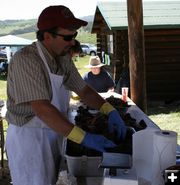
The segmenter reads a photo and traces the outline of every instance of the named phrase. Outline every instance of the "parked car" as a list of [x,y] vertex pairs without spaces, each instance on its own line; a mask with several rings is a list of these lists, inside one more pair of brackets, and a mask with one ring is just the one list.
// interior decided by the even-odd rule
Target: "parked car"
[[81,43],[81,47],[83,51],[84,54],[94,56],[97,54],[97,47],[95,45],[87,43]]
[[5,51],[3,50],[1,50],[0,53],[0,75],[7,75],[8,70],[7,55]]
[[7,75],[8,71],[8,65],[7,61],[6,61],[1,62],[0,60],[0,75]]
[[3,51],[0,51],[0,60],[2,60],[7,59],[7,55],[5,51],[1,50]]

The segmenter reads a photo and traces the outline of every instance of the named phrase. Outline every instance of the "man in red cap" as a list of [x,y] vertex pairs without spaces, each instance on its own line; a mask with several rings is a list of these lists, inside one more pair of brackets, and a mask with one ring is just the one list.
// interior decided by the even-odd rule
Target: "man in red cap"
[[73,63],[69,54],[69,50],[74,44],[74,40],[77,34],[77,30],[82,26],[86,26],[88,22],[75,18],[73,14],[66,6],[49,6],[43,10],[38,19],[37,28],[38,26],[37,37],[38,41],[20,50],[13,56],[9,66],[7,84],[7,111],[6,118],[9,124],[7,135],[6,146],[8,157],[10,171],[13,183],[13,185],[54,185],[56,182],[61,152],[60,143],[62,143],[63,136],[75,142],[98,151],[103,152],[108,148],[116,147],[114,143],[103,136],[89,133],[84,131],[70,122],[66,117],[68,105],[67,100],[67,90],[73,91],[89,106],[99,110],[103,113],[108,115],[109,119],[109,131],[113,132],[115,128],[120,139],[123,139],[126,133],[126,127],[116,110],[92,89],[84,82]]

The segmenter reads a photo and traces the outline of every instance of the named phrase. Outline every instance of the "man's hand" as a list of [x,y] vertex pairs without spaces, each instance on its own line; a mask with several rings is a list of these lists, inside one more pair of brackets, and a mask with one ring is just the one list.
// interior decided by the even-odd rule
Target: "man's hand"
[[80,128],[76,126],[75,125],[67,137],[69,139],[88,148],[90,148],[101,152],[105,152],[106,150],[106,148],[113,148],[117,146],[111,141],[104,137],[105,136],[95,134],[91,134],[87,132],[86,132]]
[[105,152],[107,148],[113,148],[117,146],[114,143],[103,136],[101,135],[99,135],[87,133],[86,134],[81,144],[87,147],[101,152]]
[[126,135],[127,127],[126,127],[124,122],[120,116],[118,112],[110,103],[106,102],[101,106],[100,110],[102,114],[103,113],[107,115],[108,115],[108,122],[109,132],[112,133],[116,131],[118,135],[118,138],[122,140],[123,139],[124,139]]
[[108,115],[108,124],[109,132],[112,133],[116,131],[118,135],[118,138],[122,140],[125,138],[127,130],[127,127],[126,127],[124,122],[120,116],[117,110],[115,110],[111,111]]

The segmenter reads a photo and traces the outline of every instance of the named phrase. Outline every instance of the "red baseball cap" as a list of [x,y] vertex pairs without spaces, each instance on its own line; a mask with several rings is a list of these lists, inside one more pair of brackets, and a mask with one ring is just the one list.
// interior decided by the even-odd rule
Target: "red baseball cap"
[[67,29],[78,29],[82,26],[86,26],[88,24],[86,21],[76,18],[70,10],[70,9],[62,5],[57,5],[59,6],[50,6],[44,9],[41,13],[38,19],[37,26],[39,30],[44,30],[53,28],[57,27],[61,27]]

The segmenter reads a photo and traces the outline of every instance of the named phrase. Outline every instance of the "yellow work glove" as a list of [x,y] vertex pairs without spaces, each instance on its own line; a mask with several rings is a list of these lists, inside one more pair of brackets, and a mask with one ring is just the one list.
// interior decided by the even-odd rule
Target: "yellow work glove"
[[67,138],[71,140],[71,141],[75,141],[74,142],[79,144],[82,143],[83,140],[86,134],[86,132],[80,128],[76,126],[75,125],[69,134],[68,134]]
[[123,119],[120,117],[119,113],[110,103],[106,102],[101,106],[100,111],[100,112],[105,114],[108,115],[108,125],[109,131],[110,133],[117,132],[117,135],[119,139],[123,140],[125,138],[127,130],[126,126]]
[[86,147],[96,150],[100,152],[105,152],[107,148],[113,148],[117,146],[111,141],[104,137],[105,136],[94,134],[88,133],[84,131],[80,128],[76,126],[75,125],[67,137],[69,139],[79,144],[81,144]]
[[100,112],[107,115],[114,110],[116,109],[110,104],[111,103],[106,102],[101,106],[100,111]]
[[72,92],[71,97],[73,100],[80,100],[80,98],[76,93]]

